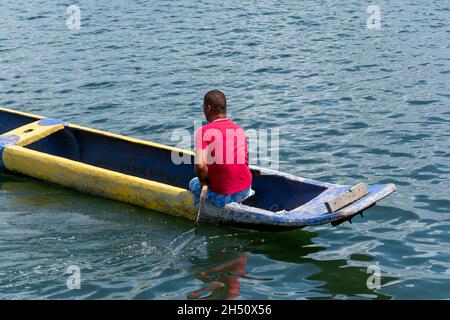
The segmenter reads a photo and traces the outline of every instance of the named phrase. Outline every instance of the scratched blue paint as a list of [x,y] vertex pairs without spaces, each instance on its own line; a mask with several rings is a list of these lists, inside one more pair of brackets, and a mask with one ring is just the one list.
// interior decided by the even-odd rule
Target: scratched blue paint
[[17,143],[20,139],[20,137],[16,135],[7,135],[3,136],[0,136],[0,168],[5,169],[5,167],[3,161],[3,154],[5,146],[12,145],[16,145]]
[[39,125],[44,126],[50,126],[55,125],[62,124],[66,125],[66,123],[58,119],[50,118],[44,118],[38,122]]

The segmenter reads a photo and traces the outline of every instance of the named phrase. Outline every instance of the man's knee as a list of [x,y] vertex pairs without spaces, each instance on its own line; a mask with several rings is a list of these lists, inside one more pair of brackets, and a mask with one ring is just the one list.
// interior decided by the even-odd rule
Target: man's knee
[[200,193],[200,183],[198,178],[196,177],[189,182],[189,189],[192,193],[197,194],[195,193]]

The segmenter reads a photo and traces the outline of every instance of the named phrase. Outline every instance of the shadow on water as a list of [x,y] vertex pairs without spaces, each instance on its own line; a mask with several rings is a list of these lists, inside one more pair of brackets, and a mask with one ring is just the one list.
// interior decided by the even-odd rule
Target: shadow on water
[[[346,259],[333,259],[327,260],[313,258],[314,254],[327,249],[314,243],[314,238],[320,236],[318,232],[303,230],[271,233],[242,230],[211,226],[204,226],[196,232],[201,236],[207,238],[207,246],[208,257],[205,259],[191,258],[192,270],[205,285],[200,289],[194,291],[187,297],[194,299],[232,299],[240,296],[241,281],[246,284],[255,280],[270,280],[277,278],[276,273],[293,273],[288,269],[293,269],[297,266],[307,265],[312,267],[307,271],[298,273],[291,278],[286,275],[287,281],[312,283],[311,288],[312,295],[304,294],[300,298],[321,299],[326,298],[389,299],[393,297],[372,290],[367,287],[368,274],[365,265],[357,266],[349,265]],[[252,269],[257,270],[259,265],[251,263],[252,257],[262,257],[276,267],[270,276],[253,275]],[[395,280],[396,278],[383,276],[383,283]],[[278,269],[279,262],[287,266],[283,269]],[[371,260],[371,256],[366,256],[364,260]],[[270,270],[270,266],[266,267]]]
[[[23,205],[26,206],[33,206],[35,205],[43,209],[54,205],[54,198],[61,194],[60,189],[55,187],[53,188],[48,184],[36,181],[31,178],[7,173],[0,171],[0,192],[4,198],[1,200],[1,204],[10,206],[15,212],[14,207]],[[7,201],[9,196],[11,196],[11,201]]]

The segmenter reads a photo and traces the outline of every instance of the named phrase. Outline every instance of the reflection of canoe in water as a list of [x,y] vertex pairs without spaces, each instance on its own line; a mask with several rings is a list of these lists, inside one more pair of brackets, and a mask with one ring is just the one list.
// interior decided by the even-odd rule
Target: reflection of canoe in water
[[[191,194],[187,189],[190,180],[194,175],[193,164],[175,164],[172,160],[172,152],[180,153],[192,159],[193,154],[187,151],[155,143],[135,139],[66,123],[56,120],[0,108],[0,166],[10,171],[19,173],[100,196],[140,206],[157,211],[183,217],[194,220],[196,212]],[[252,167],[254,196],[241,203],[231,203],[223,207],[216,207],[206,202],[202,220],[208,222],[258,229],[288,229],[328,223],[337,224],[353,217],[396,190],[394,184],[368,185],[368,194],[352,201],[337,210],[327,210],[325,203],[349,190],[351,186],[338,185],[316,181],[262,168]]]

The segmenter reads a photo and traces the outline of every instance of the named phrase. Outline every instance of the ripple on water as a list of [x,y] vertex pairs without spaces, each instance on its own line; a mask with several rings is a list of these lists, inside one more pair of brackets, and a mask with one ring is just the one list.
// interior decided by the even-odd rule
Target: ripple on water
[[407,100],[406,102],[411,105],[416,106],[425,105],[434,104],[438,102],[442,102],[439,100]]

